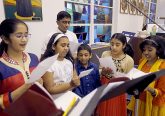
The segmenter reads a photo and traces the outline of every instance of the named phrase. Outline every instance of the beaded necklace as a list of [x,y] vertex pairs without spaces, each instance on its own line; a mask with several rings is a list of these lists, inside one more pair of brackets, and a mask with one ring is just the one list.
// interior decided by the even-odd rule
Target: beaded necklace
[[[18,65],[19,65],[19,63],[10,57],[9,57],[7,53],[3,52],[2,56],[4,60],[11,64]],[[27,61],[27,57],[25,53],[23,53],[22,52],[23,58],[22,57],[23,64]],[[25,66],[23,66],[23,68],[27,77],[28,80],[30,77],[30,73],[29,75],[28,71],[25,70]]]
[[124,55],[124,57],[120,59],[116,58],[117,59],[113,58],[111,59],[114,61],[114,65],[115,64],[117,69],[115,70],[118,72],[122,72],[123,74],[124,70],[124,68],[123,70],[121,65],[122,63],[121,62],[125,59],[126,55]]

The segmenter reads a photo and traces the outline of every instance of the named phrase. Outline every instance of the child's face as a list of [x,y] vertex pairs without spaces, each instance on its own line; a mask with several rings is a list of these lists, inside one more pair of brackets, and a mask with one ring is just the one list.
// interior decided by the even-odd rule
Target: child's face
[[90,60],[90,59],[92,55],[86,50],[81,50],[78,52],[78,56],[77,56],[79,61],[80,61],[82,65],[87,65],[89,60]]
[[55,47],[54,45],[53,48],[55,50],[56,54],[59,53],[59,56],[62,58],[64,58],[67,54],[69,50],[69,41],[67,37],[61,37],[58,41]]
[[8,50],[16,51],[17,52],[21,52],[25,50],[27,43],[29,38],[28,38],[29,36],[27,28],[24,24],[20,23],[16,25],[16,29],[14,33],[10,34],[10,36],[9,40],[5,40],[5,43],[8,44]]
[[156,60],[158,56],[156,54],[156,48],[150,45],[145,45],[143,50],[143,54],[148,61],[155,61],[155,58]]
[[125,48],[125,44],[124,46],[123,43],[117,39],[113,38],[113,40],[112,38],[110,42],[111,54],[115,55],[119,55],[123,53],[123,49]]

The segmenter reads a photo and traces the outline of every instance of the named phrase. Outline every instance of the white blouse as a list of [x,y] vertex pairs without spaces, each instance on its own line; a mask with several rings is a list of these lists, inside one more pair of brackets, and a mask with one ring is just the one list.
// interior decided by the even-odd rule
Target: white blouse
[[71,80],[73,76],[73,64],[71,63],[72,62],[64,58],[65,59],[61,61],[57,60],[53,63],[53,64],[48,70],[48,72],[52,72],[54,73],[53,78],[54,78],[54,82],[57,84],[60,83],[58,84],[63,83],[69,83]]

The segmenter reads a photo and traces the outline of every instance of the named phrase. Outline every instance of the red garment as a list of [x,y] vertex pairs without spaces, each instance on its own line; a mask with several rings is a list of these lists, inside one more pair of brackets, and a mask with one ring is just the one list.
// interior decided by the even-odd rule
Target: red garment
[[3,101],[1,102],[0,103],[0,107],[1,109],[5,109],[8,105],[9,106],[12,101],[11,101],[10,97],[10,93],[12,92],[24,84],[28,79],[30,74],[38,64],[39,62],[37,56],[33,54],[29,53],[23,53],[24,57],[23,61],[24,63],[24,68],[21,67],[17,62],[12,59],[4,52],[1,58],[0,59],[0,101]]
[[[127,95],[123,94],[122,95],[115,97],[111,99],[105,101],[98,104],[96,111],[96,114],[99,116],[125,116],[127,115],[126,100],[126,96]],[[105,77],[101,77],[101,83],[104,84],[111,82],[109,81],[111,80]]]

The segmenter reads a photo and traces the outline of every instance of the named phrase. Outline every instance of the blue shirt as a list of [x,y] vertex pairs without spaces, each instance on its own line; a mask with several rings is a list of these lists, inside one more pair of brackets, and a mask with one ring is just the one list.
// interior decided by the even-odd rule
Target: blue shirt
[[83,66],[82,66],[80,62],[77,62],[76,66],[75,66],[78,76],[80,73],[80,72],[91,69],[93,68],[93,69],[89,75],[85,76],[80,79],[80,84],[81,82],[80,86],[76,87],[78,88],[73,89],[73,92],[77,94],[81,97],[83,97],[90,93],[92,91],[96,88],[100,86],[101,84],[100,80],[99,69],[97,65],[91,62],[88,63],[88,67],[86,68]]

